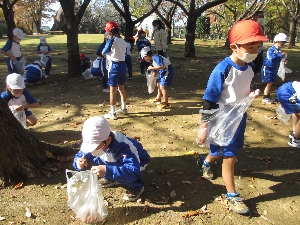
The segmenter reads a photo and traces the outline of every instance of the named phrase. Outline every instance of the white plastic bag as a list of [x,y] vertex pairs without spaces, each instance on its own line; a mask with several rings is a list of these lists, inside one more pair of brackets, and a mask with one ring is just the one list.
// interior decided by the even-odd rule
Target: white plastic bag
[[24,70],[26,62],[26,61],[23,56],[19,61],[13,61],[13,65],[14,64],[18,74],[22,75],[24,74]]
[[276,114],[278,119],[283,123],[287,123],[291,117],[291,114],[286,114],[285,110],[281,107],[281,104],[276,110]]
[[146,75],[147,80],[148,92],[150,94],[155,90],[156,82],[156,78],[157,77],[153,76],[151,72],[148,72]]
[[15,117],[21,124],[25,129],[29,129],[28,128],[26,124],[26,115],[24,110],[20,111],[16,111],[13,106],[10,106],[10,109]]
[[[104,199],[99,185],[98,177],[93,173],[89,170],[79,172],[70,170],[66,170],[68,199],[67,204],[74,212],[81,221],[87,223],[98,223],[102,221],[108,215],[107,208],[104,203]],[[71,173],[73,176],[69,179],[68,173]]]
[[93,76],[90,69],[85,69],[87,70],[83,72],[82,75],[83,75],[85,79],[92,79],[93,77]]
[[[202,145],[207,145],[212,144],[222,146],[228,146],[233,137],[242,119],[244,114],[254,99],[254,97],[246,97],[239,102],[234,104],[221,105],[219,109],[212,111],[213,112],[209,118],[206,118],[207,122],[201,125],[198,133],[198,137],[201,136],[206,137],[206,142]],[[200,113],[203,113],[203,110],[200,110]]]
[[40,57],[40,61],[45,67],[48,60],[48,57],[46,55],[42,54],[40,54],[41,58]]
[[282,80],[283,82],[285,79],[285,75],[286,73],[290,73],[293,71],[286,67],[285,66],[286,57],[282,58],[284,59],[281,59],[279,68],[277,74]]

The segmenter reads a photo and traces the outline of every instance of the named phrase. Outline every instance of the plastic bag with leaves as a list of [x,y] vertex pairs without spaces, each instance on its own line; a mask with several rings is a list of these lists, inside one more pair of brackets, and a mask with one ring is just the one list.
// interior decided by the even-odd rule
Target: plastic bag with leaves
[[24,67],[25,68],[26,61],[23,56],[21,59],[17,61],[12,61],[11,59],[11,68],[13,68],[13,64],[12,66],[13,63],[16,69],[18,74],[23,75],[25,71]]
[[254,97],[246,97],[239,102],[232,104],[221,105],[218,109],[214,110],[210,110],[211,114],[208,115],[209,112],[205,112],[204,110],[200,110],[199,113],[206,113],[206,122],[202,123],[198,132],[198,137],[202,136],[206,137],[206,141],[202,146],[212,144],[222,146],[227,146],[231,141],[242,119],[244,114],[254,99]]
[[285,79],[285,75],[286,73],[290,73],[293,71],[291,70],[285,66],[286,57],[283,57],[285,58],[281,59],[279,68],[277,74],[282,80],[283,82]]
[[41,58],[40,57],[40,61],[45,67],[48,60],[48,57],[46,55],[42,54],[40,54]]
[[156,76],[153,76],[151,72],[152,71],[148,71],[146,75],[147,80],[148,92],[150,94],[155,90],[156,82]]
[[28,128],[26,124],[26,115],[24,110],[20,111],[16,111],[13,106],[11,106],[9,107],[11,111],[15,117],[21,124],[25,129],[29,129]]
[[83,72],[82,75],[83,75],[85,79],[92,79],[93,77],[93,76],[90,69],[85,69],[87,70]]
[[[70,170],[66,170],[68,199],[67,204],[74,212],[81,221],[89,224],[94,223],[98,223],[105,219],[108,214],[107,208],[104,203],[104,199],[99,184],[98,178],[91,170],[83,171],[79,172]],[[69,178],[69,174],[73,175]]]
[[283,123],[287,123],[291,117],[291,114],[286,114],[285,110],[283,109],[281,105],[276,109],[276,114],[278,119]]

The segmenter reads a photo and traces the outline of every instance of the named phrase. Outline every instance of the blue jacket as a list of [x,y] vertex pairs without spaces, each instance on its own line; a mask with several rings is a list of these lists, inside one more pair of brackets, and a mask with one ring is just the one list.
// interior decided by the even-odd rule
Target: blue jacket
[[80,170],[77,167],[76,162],[78,158],[82,158],[83,154],[86,159],[87,159],[87,163],[93,162],[98,165],[106,165],[106,171],[104,177],[108,180],[113,180],[122,183],[134,182],[138,179],[140,175],[140,171],[144,169],[150,161],[150,157],[146,150],[144,150],[142,145],[137,141],[126,136],[119,132],[113,131],[113,135],[112,140],[107,151],[104,155],[100,157],[95,157],[90,153],[84,154],[81,150],[76,154],[74,160],[73,165],[76,170]]
[[281,49],[276,48],[273,44],[268,50],[265,56],[264,61],[262,68],[267,67],[264,69],[271,71],[277,72],[277,69],[282,58],[283,58]]
[[26,66],[25,66],[24,70],[28,70],[27,71],[24,81],[30,83],[34,83],[39,81],[43,78],[43,74],[41,69],[38,64],[32,63],[34,64],[30,64]]
[[145,38],[144,39],[141,38],[137,39],[136,44],[136,45],[138,49],[138,53],[139,52],[141,51],[143,47],[149,46],[151,49],[151,44],[149,40]]

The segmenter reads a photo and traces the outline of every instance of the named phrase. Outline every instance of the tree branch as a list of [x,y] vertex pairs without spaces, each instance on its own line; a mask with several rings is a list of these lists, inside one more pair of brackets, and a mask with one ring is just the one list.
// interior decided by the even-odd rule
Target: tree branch
[[165,0],[168,1],[176,5],[181,8],[186,15],[189,16],[189,13],[185,7],[177,0]]

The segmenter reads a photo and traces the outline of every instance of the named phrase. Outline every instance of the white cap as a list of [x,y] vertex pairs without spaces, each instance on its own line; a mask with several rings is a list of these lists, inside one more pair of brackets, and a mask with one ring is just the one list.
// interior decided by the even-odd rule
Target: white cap
[[274,38],[274,42],[287,42],[287,35],[284,34],[284,33],[281,33],[277,34]]
[[81,151],[85,153],[88,153],[95,150],[100,144],[100,143],[108,138],[110,133],[110,125],[108,121],[102,117],[98,116],[96,116],[88,119],[84,122],[82,131],[82,135],[83,141],[81,147]]
[[24,40],[24,34],[22,30],[18,28],[15,28],[13,31],[13,35],[22,40]]
[[40,37],[40,43],[44,44],[48,43],[46,41],[46,38],[44,37]]
[[16,73],[11,73],[13,74],[9,74],[6,79],[6,84],[12,89],[24,89],[25,87],[23,75],[22,77],[21,75]]
[[152,50],[149,48],[151,47],[145,46],[147,47],[143,47],[141,51],[141,58],[143,58],[147,55],[148,51]]
[[41,68],[42,66],[42,65],[40,61],[34,61],[34,64],[38,64]]

